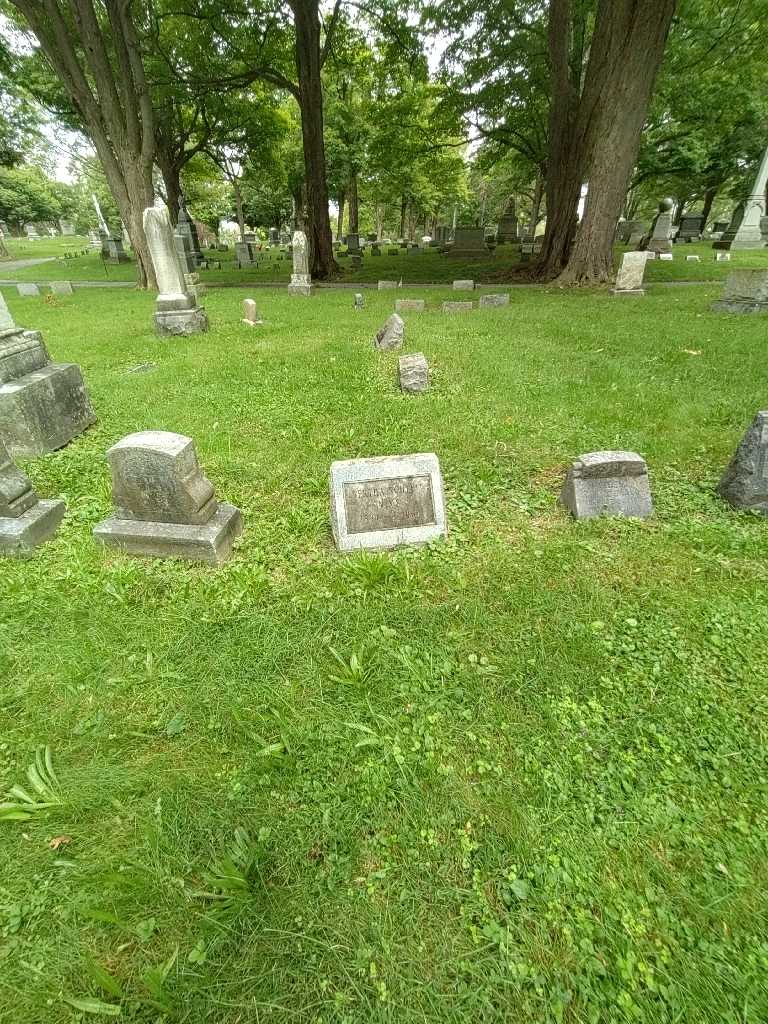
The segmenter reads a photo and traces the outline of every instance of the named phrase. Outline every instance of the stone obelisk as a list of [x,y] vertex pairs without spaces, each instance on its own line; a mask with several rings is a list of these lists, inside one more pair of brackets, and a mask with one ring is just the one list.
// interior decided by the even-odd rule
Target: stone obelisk
[[768,186],[768,146],[763,155],[752,190],[748,198],[737,206],[728,228],[721,237],[713,243],[713,248],[723,250],[760,249],[766,246],[761,229],[761,220],[766,214],[766,190]]

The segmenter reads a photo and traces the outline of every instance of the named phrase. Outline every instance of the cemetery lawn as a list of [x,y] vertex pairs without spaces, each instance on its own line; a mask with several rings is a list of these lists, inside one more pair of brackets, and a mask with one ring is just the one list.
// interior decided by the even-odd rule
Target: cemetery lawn
[[[48,745],[58,783],[27,820],[0,820],[0,1022],[59,1024],[112,1016],[129,1022],[374,1024],[668,1022],[759,1024],[768,1019],[768,699],[768,522],[727,508],[712,492],[720,473],[766,395],[768,317],[710,314],[719,286],[653,290],[643,299],[613,299],[606,293],[519,289],[509,307],[447,317],[434,309],[450,289],[423,291],[434,311],[408,315],[406,351],[424,351],[435,373],[430,394],[404,399],[395,386],[397,353],[374,354],[370,338],[392,309],[393,293],[368,293],[360,314],[344,290],[290,300],[283,289],[253,293],[267,324],[254,330],[240,324],[240,292],[214,291],[205,299],[213,327],[208,335],[160,343],[151,332],[152,295],[87,289],[51,302],[4,293],[18,322],[41,330],[54,359],[81,363],[100,422],[58,454],[22,463],[43,497],[65,497],[69,511],[58,536],[30,561],[0,565],[0,795],[21,784],[38,748]],[[90,530],[111,513],[106,448],[128,433],[148,427],[190,434],[219,497],[243,508],[246,527],[233,559],[218,571],[166,561],[133,560],[96,547]],[[328,524],[328,468],[334,458],[436,451],[445,477],[451,537],[428,548],[348,557],[334,552]],[[604,448],[633,448],[648,459],[657,515],[649,521],[572,521],[556,504],[566,464],[581,452]]]
[[[396,256],[364,256],[361,268],[354,270],[344,256],[339,257],[340,274],[337,283],[373,285],[380,279],[403,280],[405,284],[451,282],[455,279],[468,278],[487,283],[509,280],[520,267],[519,247],[506,245],[497,249],[496,256],[483,259],[446,258],[432,249],[410,256],[403,250]],[[76,282],[135,281],[134,263],[112,265],[104,262],[97,250],[65,260],[63,252],[82,252],[88,241],[80,238],[71,240],[59,238],[32,243],[15,239],[8,239],[8,248],[14,258],[59,256],[55,261],[9,270],[0,261],[0,280],[43,282],[54,280],[70,280]],[[715,263],[711,242],[675,245],[673,261],[650,261],[646,270],[646,281],[696,281],[707,282],[724,280],[731,270],[742,268],[768,269],[768,249],[733,252],[729,262]],[[288,282],[291,274],[291,257],[286,252],[281,259],[277,250],[267,250],[258,266],[238,268],[234,261],[234,248],[204,254],[221,262],[221,267],[200,271],[200,278],[210,287]],[[617,245],[615,254],[617,268],[626,249]],[[686,255],[700,255],[700,262],[687,262]]]

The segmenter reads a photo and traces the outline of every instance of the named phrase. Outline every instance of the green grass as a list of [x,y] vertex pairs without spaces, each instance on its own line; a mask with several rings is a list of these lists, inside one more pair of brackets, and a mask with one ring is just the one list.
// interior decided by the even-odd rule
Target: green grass
[[[370,338],[392,308],[392,293],[370,293],[360,314],[344,291],[290,300],[282,289],[255,293],[267,324],[253,331],[240,323],[240,295],[221,291],[209,294],[210,334],[161,342],[150,333],[151,296],[127,292],[82,291],[54,302],[6,296],[19,323],[41,329],[53,356],[82,364],[99,423],[61,452],[23,464],[42,495],[65,497],[69,511],[58,536],[27,563],[5,562],[0,571],[0,801],[47,744],[54,773],[27,820],[0,822],[0,1022],[60,1024],[118,1013],[129,1022],[322,1022],[326,1024],[669,1022],[762,1024],[768,1017],[768,861],[766,703],[768,523],[724,506],[712,490],[754,411],[765,406],[766,318],[714,315],[707,309],[719,287],[657,290],[630,302],[591,292],[515,291],[509,308],[450,317],[436,311],[408,316],[406,351],[423,350],[434,370],[434,388],[421,398],[404,398],[395,387],[396,353],[374,354]],[[219,496],[242,507],[247,528],[232,560],[219,570],[128,558],[97,548],[90,530],[111,511],[106,448],[128,432],[149,427],[190,433]],[[334,458],[435,450],[446,480],[451,538],[428,548],[343,558],[333,549],[328,522],[327,468]],[[649,462],[657,515],[650,521],[573,522],[555,503],[566,463],[583,451],[616,446],[639,450]],[[445,287],[425,293],[433,306],[450,293]]]
[[[397,256],[364,256],[361,268],[353,270],[347,258],[340,257],[341,281],[349,283],[374,283],[381,279],[402,279],[407,283],[439,283],[467,277],[486,283],[507,279],[519,265],[519,247],[501,246],[495,256],[482,259],[462,259],[445,257],[431,249],[412,256],[402,249]],[[649,282],[678,280],[695,281],[723,280],[732,268],[768,268],[768,249],[733,252],[730,262],[716,263],[710,243],[675,246],[673,262],[655,260],[647,265],[646,278]],[[61,258],[54,262],[7,271],[0,262],[0,277],[22,281],[41,281],[67,279],[74,281],[133,280],[136,272],[132,264],[111,265],[103,263],[99,251],[67,260]],[[205,253],[213,259],[221,259],[221,269],[201,270],[201,278],[210,285],[246,285],[250,283],[288,282],[291,272],[291,259],[287,253],[279,260],[277,250],[266,251],[264,260],[256,267],[236,268],[233,247],[226,252]],[[60,238],[37,243],[9,241],[9,248],[14,256],[61,255],[64,240]],[[685,255],[700,254],[701,263],[686,261]],[[617,266],[625,248],[616,247]]]

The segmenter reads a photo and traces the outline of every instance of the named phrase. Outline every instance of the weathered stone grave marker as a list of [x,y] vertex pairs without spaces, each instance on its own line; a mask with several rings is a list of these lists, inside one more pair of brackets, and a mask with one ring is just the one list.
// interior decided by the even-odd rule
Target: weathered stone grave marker
[[263,321],[258,312],[255,300],[251,299],[244,299],[242,305],[242,309],[243,313],[242,322],[250,326],[261,325]]
[[394,281],[386,280],[378,280],[377,290],[380,291],[396,289],[398,286],[398,282]]
[[196,296],[185,279],[185,270],[180,262],[167,209],[163,206],[152,206],[144,210],[143,225],[158,284],[158,294],[154,317],[155,331],[160,336],[189,335],[208,331],[208,318],[203,308],[198,305]]
[[242,531],[242,515],[235,506],[217,503],[213,486],[200,469],[192,438],[165,431],[145,431],[127,436],[107,451],[110,464],[115,515],[94,528],[94,535],[98,541],[133,555],[177,558],[219,565],[230,556],[234,541]]
[[768,312],[768,270],[734,270],[729,273],[722,298],[714,302],[711,307],[713,311],[735,313],[761,313]]
[[65,296],[73,294],[73,288],[71,282],[67,281],[52,281],[50,284],[51,293],[58,296]]
[[453,291],[474,291],[475,287],[474,280],[464,279],[453,280],[452,287]]
[[360,310],[364,309],[364,297],[362,293],[356,293],[354,299],[354,310]]
[[293,233],[293,254],[293,270],[288,290],[289,295],[293,296],[312,297],[312,283],[309,268],[309,255],[307,238],[303,231],[298,230]]
[[339,550],[348,551],[363,548],[391,548],[399,545],[425,543],[448,535],[442,479],[438,460],[434,452],[410,455],[335,461],[330,470],[331,520],[334,539]]
[[399,313],[405,311],[417,311],[415,312],[425,311],[426,303],[424,299],[398,299],[395,303],[395,311]]
[[24,330],[16,326],[0,294],[0,434],[12,456],[35,456],[51,452],[65,445],[96,421],[79,367],[71,363],[53,365],[39,332]]
[[497,294],[486,294],[481,296],[479,300],[479,307],[482,308],[502,307],[510,305],[510,297],[508,293],[501,293]]
[[626,451],[598,451],[582,455],[570,466],[560,497],[560,502],[578,519],[594,518],[602,515],[646,518],[652,515],[653,509],[646,463],[639,454]]
[[35,548],[51,537],[56,531],[65,513],[65,504],[61,501],[39,499],[29,479],[13,462],[5,445],[0,439],[0,556],[20,558],[29,557]]
[[474,307],[473,301],[446,301],[442,303],[442,311],[445,313],[451,313],[471,311]]
[[403,343],[405,335],[405,323],[397,313],[393,313],[379,330],[376,335],[374,341],[374,348],[381,350],[390,350],[400,347]]
[[429,389],[429,367],[425,356],[421,353],[407,354],[400,357],[398,363],[399,381],[402,392],[409,394],[419,394]]
[[35,283],[19,283],[17,286],[18,295],[27,297],[32,296],[40,296],[39,286]]
[[643,296],[645,292],[642,286],[645,268],[649,255],[647,251],[638,252],[624,252],[622,262],[617,273],[615,287],[611,290],[611,294],[617,296],[626,295]]
[[734,455],[718,485],[717,492],[733,507],[755,511],[768,517],[768,409],[758,412],[738,446]]

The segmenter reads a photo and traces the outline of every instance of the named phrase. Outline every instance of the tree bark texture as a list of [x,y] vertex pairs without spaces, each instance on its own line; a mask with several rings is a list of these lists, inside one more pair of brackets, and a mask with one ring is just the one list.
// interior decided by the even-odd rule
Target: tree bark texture
[[348,187],[349,219],[349,233],[355,234],[359,233],[359,208],[358,185],[358,178],[356,173],[353,174]]
[[[593,31],[581,91],[577,87],[576,64],[569,40],[573,22],[571,0],[550,0],[549,48],[553,90],[547,194],[547,236],[539,272],[546,277],[556,276],[559,284],[594,283],[609,280],[612,274],[614,233],[626,196],[655,79],[659,69],[677,0],[598,0]],[[583,182],[587,181],[588,191],[582,221],[573,240],[573,227]]]
[[346,199],[346,194],[344,190],[340,190],[338,198],[338,208],[337,233],[337,241],[340,242],[343,234],[343,224]]
[[142,62],[138,38],[129,7],[125,0],[103,0],[108,24],[100,24],[94,0],[12,0],[37,38],[42,51],[78,112],[100,159],[113,197],[130,236],[136,261],[138,284],[156,288],[156,280],[143,229],[143,210],[153,202],[152,170],[155,154],[154,117]]
[[319,0],[289,0],[294,14],[295,36],[295,55],[298,84],[297,96],[301,112],[303,149],[307,191],[307,225],[311,259],[310,269],[313,278],[326,279],[338,270],[333,251],[329,212],[323,129],[323,97],[322,93]]

